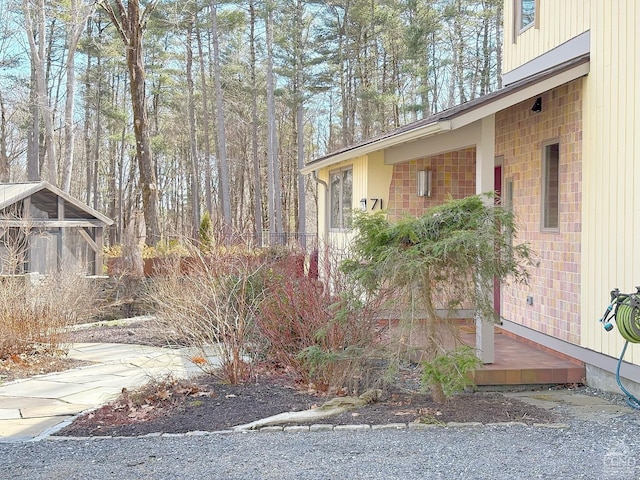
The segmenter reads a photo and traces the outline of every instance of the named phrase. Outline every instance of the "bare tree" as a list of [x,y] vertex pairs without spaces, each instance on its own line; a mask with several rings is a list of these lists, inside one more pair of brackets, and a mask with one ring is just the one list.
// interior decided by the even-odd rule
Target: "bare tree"
[[266,13],[267,70],[267,148],[268,170],[269,206],[270,234],[278,234],[282,232],[282,216],[280,178],[280,172],[278,154],[278,143],[276,127],[274,89],[273,54],[273,8],[270,1],[265,2]]
[[108,14],[124,44],[129,74],[133,116],[133,124],[136,143],[136,153],[139,171],[145,224],[146,228],[146,243],[155,246],[159,239],[159,224],[158,211],[159,207],[158,194],[155,166],[151,150],[147,106],[146,98],[144,57],[143,52],[143,35],[146,25],[147,17],[156,6],[157,0],[152,1],[141,12],[139,0],[129,0],[126,7],[121,0],[116,0],[112,3],[106,0],[102,0],[97,3]]
[[201,119],[203,131],[204,152],[206,160],[205,165],[205,200],[206,208],[210,215],[213,209],[212,192],[211,146],[210,141],[209,111],[208,98],[207,78],[205,72],[205,65],[201,38],[199,26],[198,12],[196,10],[195,27],[195,31],[198,49],[201,82],[202,96],[202,108],[203,114]]
[[7,144],[7,120],[6,109],[2,94],[0,91],[0,182],[8,182],[10,177],[10,165]]
[[48,165],[48,181],[57,186],[57,171],[55,151],[53,117],[53,111],[49,103],[46,78],[45,65],[47,58],[46,38],[45,27],[46,19],[45,0],[22,0],[22,5],[24,17],[24,23],[30,50],[34,97],[39,115],[34,115],[32,126],[34,144],[37,145],[39,135],[40,121],[38,116],[42,118],[44,125],[44,135],[46,158]]
[[249,6],[250,12],[250,48],[251,104],[252,118],[251,122],[252,142],[253,174],[254,205],[255,233],[256,244],[260,241],[263,229],[262,222],[262,193],[261,184],[260,163],[258,155],[258,117],[256,67],[256,47],[255,28],[256,18],[254,1],[250,0]]
[[218,31],[217,6],[215,0],[213,0],[211,6],[212,41],[213,45],[213,56],[214,82],[216,98],[217,147],[218,160],[219,166],[219,178],[220,196],[224,226],[224,232],[227,241],[230,237],[232,222],[230,199],[229,172],[227,158],[223,95],[221,77]]
[[64,122],[65,140],[65,152],[62,161],[62,180],[61,184],[62,188],[65,192],[69,193],[71,185],[72,172],[74,160],[75,132],[73,123],[76,79],[75,74],[75,56],[79,40],[86,26],[87,20],[94,8],[93,4],[83,5],[80,0],[70,0],[69,12],[69,18],[67,24],[67,52],[65,65],[66,77],[66,92]]
[[[303,4],[302,0],[297,0],[295,20],[296,26],[295,50],[296,74],[296,84],[298,91],[296,92],[296,116],[297,138],[297,164],[298,170],[303,169],[305,160],[304,157],[304,94],[303,90],[304,78],[303,70],[304,60],[303,35]],[[305,176],[299,173],[298,176],[298,221],[297,231],[304,233],[306,230],[306,206],[305,183]],[[303,246],[306,246],[306,238],[302,237]]]

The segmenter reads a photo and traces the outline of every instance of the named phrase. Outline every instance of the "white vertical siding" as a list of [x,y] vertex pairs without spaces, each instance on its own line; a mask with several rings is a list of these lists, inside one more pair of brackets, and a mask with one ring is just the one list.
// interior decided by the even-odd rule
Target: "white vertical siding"
[[[591,0],[591,70],[585,82],[585,119],[583,145],[583,227],[584,237],[582,259],[584,278],[582,297],[583,327],[583,346],[615,357],[619,355],[624,341],[616,331],[606,334],[596,320],[601,315],[608,300],[608,292],[616,286],[624,292],[634,291],[636,285],[640,285],[640,164],[640,100],[639,89],[640,37],[638,26],[640,22],[640,3],[635,0]],[[624,359],[640,365],[640,346],[633,346]]]

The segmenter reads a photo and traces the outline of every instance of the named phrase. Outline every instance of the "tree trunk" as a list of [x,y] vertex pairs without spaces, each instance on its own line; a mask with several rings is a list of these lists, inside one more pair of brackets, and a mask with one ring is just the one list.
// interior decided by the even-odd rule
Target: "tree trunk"
[[[49,180],[53,185],[57,185],[57,173],[54,141],[53,136],[53,112],[50,108],[45,75],[46,36],[45,31],[45,0],[38,0],[35,14],[36,24],[32,20],[32,13],[29,0],[23,0],[22,4],[23,8],[26,34],[30,48],[33,79],[32,88],[36,89],[34,95],[40,116],[44,123],[44,141],[46,156],[48,163]],[[33,140],[38,139],[40,130],[34,116],[34,124]],[[31,174],[36,173],[31,170]]]
[[[304,167],[304,94],[303,90],[304,76],[304,54],[302,28],[303,28],[303,5],[302,0],[297,0],[296,9],[296,39],[295,43],[296,55],[296,83],[298,91],[295,96],[296,100],[296,108],[297,150],[297,162],[298,172]],[[305,177],[300,173],[298,173],[298,219],[297,232],[301,233],[300,242],[304,250],[306,247],[306,238],[304,234],[306,233],[306,200]]]
[[213,213],[212,190],[212,171],[211,164],[212,158],[211,151],[209,118],[208,91],[205,71],[204,58],[202,46],[202,41],[200,33],[198,16],[196,12],[195,27],[196,37],[198,49],[200,73],[201,78],[202,100],[202,107],[203,113],[202,117],[203,129],[203,138],[205,154],[205,198],[206,208],[210,215]]
[[64,147],[64,155],[62,163],[62,180],[61,187],[66,193],[70,192],[73,165],[74,161],[75,132],[73,122],[74,105],[75,95],[75,56],[80,36],[83,33],[87,20],[93,9],[93,5],[86,6],[79,4],[78,0],[71,0],[70,13],[73,19],[69,27],[67,38],[67,55],[65,64],[66,80],[65,106],[64,121],[65,140]]
[[281,183],[279,162],[278,158],[277,135],[275,112],[275,92],[273,68],[273,10],[270,1],[267,1],[265,6],[266,10],[266,24],[267,70],[267,143],[268,173],[268,179],[270,191],[269,200],[269,211],[270,233],[277,237],[282,231]]
[[[418,297],[422,303],[423,301],[426,314],[425,322],[426,344],[426,352],[430,361],[432,361],[438,355],[441,342],[438,337],[438,333],[437,329],[438,323],[438,315],[433,300],[433,292],[431,288],[431,279],[428,273],[422,277],[422,283],[421,287],[423,291]],[[436,403],[444,403],[446,400],[442,384],[437,381],[429,385],[432,398]]]
[[214,74],[214,82],[216,98],[217,147],[219,166],[219,172],[220,198],[222,209],[224,241],[227,242],[231,239],[232,223],[230,200],[229,169],[227,158],[226,143],[225,124],[220,62],[218,34],[217,7],[215,0],[211,3],[211,12]]
[[261,245],[263,227],[262,220],[262,194],[260,168],[260,162],[258,154],[258,114],[257,95],[256,72],[255,24],[256,20],[254,0],[250,0],[250,60],[251,82],[251,101],[252,119],[251,123],[252,139],[253,188],[254,200],[253,204],[254,209],[255,241],[257,245]]
[[6,110],[3,98],[0,91],[0,182],[8,182],[10,178],[10,167],[8,155],[6,139],[7,139],[7,127]]
[[140,182],[138,186],[141,190],[146,233],[146,243],[154,247],[160,239],[158,210],[159,204],[155,167],[151,151],[146,97],[143,46],[143,35],[145,27],[147,14],[155,7],[155,2],[150,3],[141,13],[139,0],[130,0],[126,7],[118,0],[116,1],[117,15],[111,4],[105,0],[99,3],[112,20],[125,45],[127,65],[130,79],[130,90],[133,114],[133,123]]
[[198,153],[196,142],[196,127],[194,97],[194,84],[192,72],[193,56],[192,43],[194,16],[190,19],[187,34],[187,45],[186,66],[188,105],[189,131],[189,143],[190,147],[192,182],[191,180],[192,214],[192,237],[197,240],[200,226],[200,181]]

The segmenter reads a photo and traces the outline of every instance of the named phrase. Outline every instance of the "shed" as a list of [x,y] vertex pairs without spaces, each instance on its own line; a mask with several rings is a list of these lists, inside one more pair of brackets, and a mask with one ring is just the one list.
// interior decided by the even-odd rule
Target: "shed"
[[36,272],[42,274],[52,273],[66,267],[85,268],[88,275],[101,275],[103,264],[103,238],[104,228],[113,224],[112,220],[47,182],[42,181],[22,183],[0,183],[0,274],[19,274]]

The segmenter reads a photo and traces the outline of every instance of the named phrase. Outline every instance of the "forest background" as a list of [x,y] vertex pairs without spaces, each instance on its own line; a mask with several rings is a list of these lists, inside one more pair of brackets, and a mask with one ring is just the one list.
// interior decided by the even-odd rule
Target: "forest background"
[[150,245],[185,237],[196,238],[206,213],[223,240],[268,241],[283,235],[315,231],[316,182],[299,174],[299,168],[311,160],[500,88],[502,0],[340,0],[332,1],[274,0],[217,1],[133,0],[0,0],[0,182],[46,180],[117,221],[108,232],[108,245],[122,243],[125,227],[137,222],[144,226],[143,239]]

